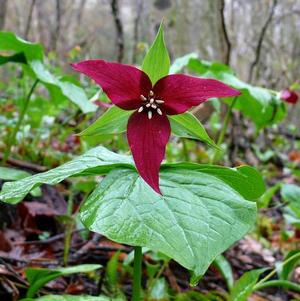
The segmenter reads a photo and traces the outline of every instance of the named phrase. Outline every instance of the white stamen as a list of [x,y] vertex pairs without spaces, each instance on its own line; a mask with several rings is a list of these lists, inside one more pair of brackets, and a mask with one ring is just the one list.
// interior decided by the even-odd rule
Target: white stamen
[[142,105],[138,110],[138,113],[142,112],[144,108]]
[[155,93],[151,90],[150,89],[149,95],[152,97],[154,94]]
[[162,115],[162,111],[158,108],[157,109],[157,113],[160,115]]
[[148,111],[148,118],[151,119],[152,117],[152,111]]
[[154,98],[151,98],[150,100],[150,104],[153,104],[154,102]]
[[163,104],[165,102],[162,100],[157,99],[154,101],[158,104]]
[[154,109],[158,108],[157,107],[157,105],[153,104],[150,106]]
[[147,99],[145,96],[141,95],[140,94],[140,98],[142,101],[146,101]]
[[147,107],[149,108],[151,104],[149,103],[147,103],[146,106]]

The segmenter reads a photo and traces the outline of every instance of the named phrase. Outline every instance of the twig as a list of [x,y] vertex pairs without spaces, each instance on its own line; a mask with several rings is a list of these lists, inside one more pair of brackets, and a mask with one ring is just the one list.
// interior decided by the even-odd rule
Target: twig
[[[28,241],[16,243],[12,244],[15,246],[18,245],[22,245],[39,244],[48,244],[61,239],[64,238],[65,234],[66,233],[61,233],[46,239],[42,240],[38,240]],[[77,229],[72,231],[72,234],[82,232],[87,230],[85,229]]]
[[253,73],[255,66],[259,63],[263,41],[267,30],[272,20],[275,10],[275,8],[278,2],[278,0],[273,0],[273,2],[269,12],[269,15],[264,25],[261,30],[259,37],[258,42],[255,53],[255,58],[251,64],[249,73],[248,82],[251,82],[252,80]]
[[[20,167],[26,169],[27,169],[38,172],[43,172],[47,170],[47,167],[43,166],[28,162],[16,159],[10,157],[5,161],[8,163],[13,166]],[[3,160],[4,156],[5,155],[0,153],[0,160]]]

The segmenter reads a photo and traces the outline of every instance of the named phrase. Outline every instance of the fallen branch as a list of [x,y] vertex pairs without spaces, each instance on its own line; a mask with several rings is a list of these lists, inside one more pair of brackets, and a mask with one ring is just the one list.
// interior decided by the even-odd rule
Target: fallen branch
[[[39,165],[33,163],[20,160],[9,157],[6,162],[13,166],[17,167],[21,167],[22,168],[27,169],[38,172],[43,172],[47,170],[47,167]],[[0,152],[0,161],[4,158],[4,154],[1,154]]]

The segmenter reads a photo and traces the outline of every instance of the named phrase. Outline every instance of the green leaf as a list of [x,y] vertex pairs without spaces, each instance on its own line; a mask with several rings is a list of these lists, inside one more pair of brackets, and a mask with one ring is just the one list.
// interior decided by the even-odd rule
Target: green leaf
[[179,115],[175,115],[169,116],[169,119],[171,124],[172,132],[176,135],[180,137],[182,137],[200,140],[204,142],[213,147],[218,148],[218,147],[214,142],[208,135],[204,127],[201,123],[195,116],[190,113],[187,112]]
[[117,287],[118,281],[118,273],[119,259],[120,251],[116,252],[115,252],[113,256],[110,259],[107,264],[106,270],[106,274],[108,281],[109,285],[110,285],[115,288]]
[[35,43],[31,43],[22,39],[11,32],[0,32],[0,51],[6,51],[10,53],[13,52],[14,54],[10,56],[0,56],[0,65],[9,62],[13,62],[25,64],[27,65],[31,74],[45,85],[50,92],[51,96],[59,102],[63,99],[67,99],[75,104],[85,113],[97,111],[97,106],[90,102],[89,101],[83,89],[75,84],[73,80],[59,78],[50,73],[43,62],[44,56],[42,45]]
[[3,180],[17,180],[22,179],[30,175],[29,173],[25,171],[12,168],[2,167],[0,167],[0,179]]
[[43,59],[43,48],[41,44],[36,43],[32,43],[28,41],[26,41],[12,33],[13,32],[0,32],[0,51],[7,51],[19,53],[24,53],[25,56],[27,61],[38,60],[42,61]]
[[112,298],[104,296],[94,296],[82,295],[78,296],[74,295],[45,295],[45,296],[35,299],[29,298],[23,299],[19,301],[121,301],[124,299],[118,298]]
[[232,289],[234,281],[233,274],[231,266],[229,262],[223,255],[219,255],[214,261],[213,264],[219,271],[222,275],[226,282],[228,288],[231,289]]
[[281,187],[281,183],[279,183],[269,188],[261,197],[258,202],[258,207],[261,208],[266,208],[268,207],[271,200],[274,195]]
[[49,72],[44,64],[41,61],[36,60],[28,62],[36,77],[45,85],[50,92],[51,96],[56,99],[60,102],[62,99],[66,98],[78,106],[84,113],[95,112],[97,108],[97,106],[89,101],[83,89],[75,84],[71,81],[67,79],[60,79]]
[[129,117],[132,113],[132,111],[122,110],[116,106],[112,106],[103,114],[92,124],[78,135],[83,136],[93,136],[98,135],[115,134],[125,132],[127,127],[127,124]]
[[[135,169],[131,156],[120,155],[110,151],[103,147],[99,146],[72,160],[56,168],[49,171],[31,176],[15,182],[5,183],[0,194],[0,200],[9,203],[14,204],[19,202],[33,189],[43,184],[48,184],[53,185],[58,183],[69,177],[73,177],[105,174],[113,169],[121,167]],[[202,165],[190,163],[175,163],[173,164],[163,164],[161,169],[177,168],[195,169],[207,174],[213,175],[225,182],[238,192],[244,197],[249,200],[254,200],[261,196],[265,190],[265,185],[259,172],[254,168],[247,166],[242,166],[234,169],[209,165]]]
[[175,60],[171,66],[170,69],[170,74],[178,73],[182,71],[182,69],[188,65],[191,59],[199,57],[197,53],[190,53],[182,57],[175,59]]
[[[91,125],[86,129],[79,134],[81,136],[97,136],[101,135],[114,134],[125,132],[127,128],[127,123],[132,111],[126,111],[119,108],[115,106],[112,106]],[[179,137],[183,137],[192,139],[196,139],[204,142],[211,146],[218,148],[212,139],[208,135],[205,129],[199,120],[195,116],[190,113],[186,113],[178,115],[169,116],[172,132]]]
[[235,190],[241,194],[245,199],[250,200],[255,200],[259,198],[265,191],[265,184],[261,175],[256,169],[249,166],[242,166],[234,168],[230,168],[219,166],[202,164],[188,163],[172,163],[162,165],[162,169],[167,168],[198,170],[199,172],[214,176],[221,180],[232,187]]
[[30,285],[27,295],[28,298],[32,298],[36,293],[39,289],[52,280],[57,278],[63,276],[76,273],[87,273],[93,271],[102,267],[101,265],[93,264],[85,264],[71,267],[63,268],[48,269],[44,268],[27,268],[25,271],[26,277]]
[[278,93],[264,88],[253,86],[241,80],[236,76],[235,76],[233,71],[230,67],[215,61],[211,62],[195,58],[191,58],[187,66],[190,71],[204,77],[208,77],[217,79],[241,91],[242,95],[238,97],[235,109],[241,110],[243,114],[251,119],[256,125],[259,128],[278,123],[286,116],[286,106],[280,99]]
[[238,279],[231,291],[230,298],[231,296],[230,301],[247,301],[247,299],[252,293],[254,289],[254,287],[257,282],[259,277],[265,270],[266,269],[257,269],[259,270],[254,270],[244,273],[241,278]]
[[169,74],[170,62],[169,54],[165,44],[164,38],[163,23],[161,23],[156,38],[145,57],[142,65],[142,69],[149,77],[153,85],[161,78]]
[[288,202],[288,206],[300,219],[300,187],[296,185],[292,184],[283,184],[281,190],[281,194],[284,200]]
[[27,63],[25,55],[21,52],[22,53],[17,53],[13,55],[9,56],[4,56],[0,55],[0,65],[1,65],[5,64],[9,62],[20,63],[26,64]]
[[278,263],[277,266],[278,274],[280,279],[283,280],[289,280],[290,277],[295,267],[296,267],[300,260],[300,250],[293,250],[289,252],[288,253],[286,257],[285,256],[284,262],[288,260],[289,258],[298,254],[296,257],[287,263],[283,265],[282,266],[282,262]]
[[226,299],[218,297],[219,296],[214,295],[213,291],[205,295],[197,291],[193,291],[191,290],[183,293],[176,294],[175,299],[173,300],[178,301],[217,301],[226,300]]
[[76,158],[75,159],[49,171],[31,176],[18,181],[5,183],[0,194],[0,200],[8,203],[15,204],[19,202],[33,189],[43,184],[48,184],[53,185],[58,183],[69,177],[76,176],[98,175],[106,173],[113,169],[121,166],[134,169],[131,157],[117,154],[110,151],[105,148],[100,146],[90,150],[83,155]]
[[153,285],[149,293],[149,300],[153,300],[157,301],[162,300],[164,301],[169,300],[168,287],[168,285],[165,279],[166,278],[159,278],[155,280]]
[[[0,167],[0,178],[1,180],[10,181],[14,181],[22,179],[31,175],[31,174],[25,171],[16,169],[14,168]],[[35,189],[31,191],[31,193],[34,196],[41,196],[41,190],[38,188]]]
[[155,251],[159,251],[172,258],[188,269],[193,271],[196,279],[204,273],[214,259],[236,241],[242,237],[251,229],[256,218],[256,204],[246,200],[238,193],[222,180],[199,170],[163,168],[160,175],[160,185],[163,196],[156,193],[143,181],[134,170],[114,170],[102,181],[82,206],[80,214],[81,219],[88,229],[101,234],[116,242],[132,245],[145,246]]

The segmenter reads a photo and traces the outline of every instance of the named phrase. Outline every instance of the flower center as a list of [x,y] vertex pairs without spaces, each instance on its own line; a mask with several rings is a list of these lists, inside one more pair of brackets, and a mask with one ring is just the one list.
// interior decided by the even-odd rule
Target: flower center
[[149,120],[150,118],[151,120],[153,113],[157,112],[160,115],[162,115],[162,110],[161,112],[160,105],[161,105],[165,102],[164,101],[160,99],[156,99],[153,91],[151,89],[147,97],[143,95],[140,95],[140,98],[142,102],[142,106],[138,109],[139,114],[140,113],[144,111],[147,112]]

